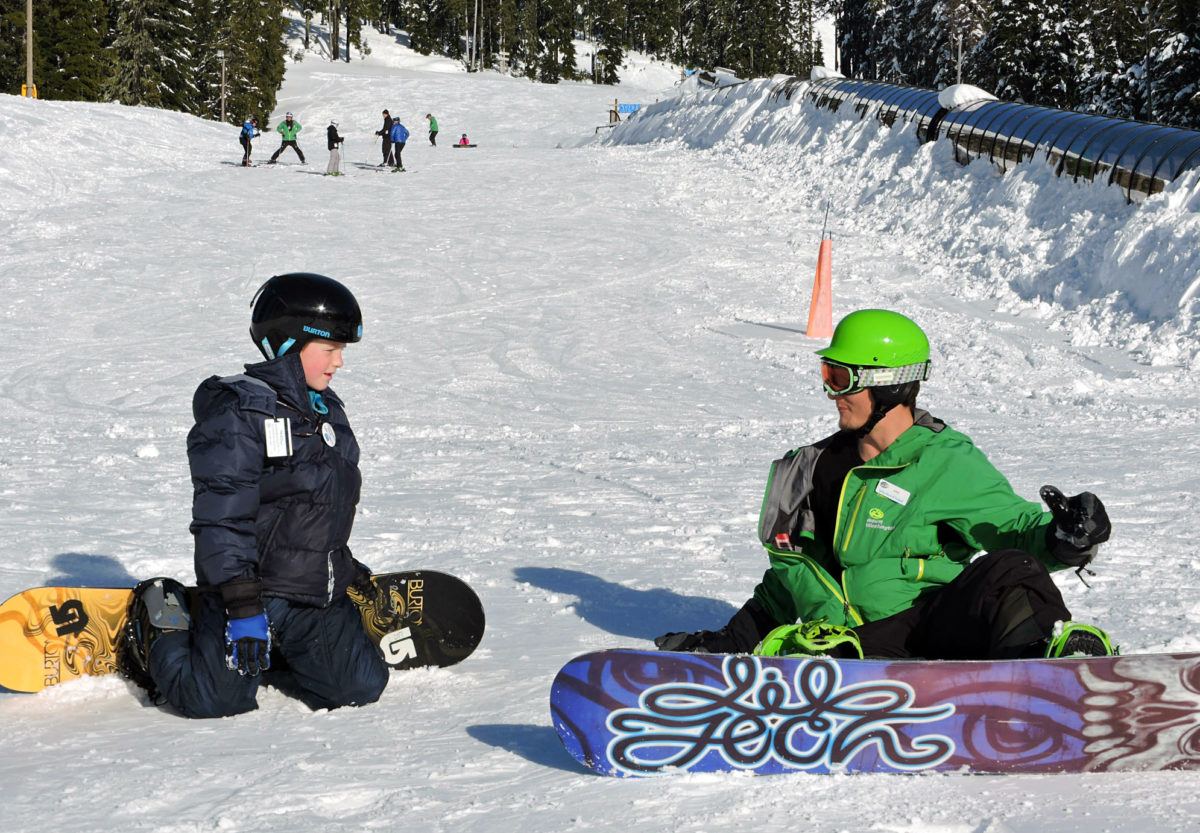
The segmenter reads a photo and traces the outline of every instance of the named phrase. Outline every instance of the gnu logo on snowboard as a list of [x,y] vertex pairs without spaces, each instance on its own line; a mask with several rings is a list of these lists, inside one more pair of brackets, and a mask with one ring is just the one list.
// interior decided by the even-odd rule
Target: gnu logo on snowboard
[[918,726],[950,717],[956,709],[950,702],[919,708],[913,689],[906,683],[886,679],[844,684],[838,663],[818,660],[800,662],[789,681],[779,668],[764,668],[756,657],[729,656],[722,665],[723,684],[707,685],[695,682],[671,682],[650,687],[640,695],[638,706],[611,712],[606,725],[614,736],[608,747],[609,762],[623,772],[642,774],[674,768],[685,769],[713,753],[734,769],[755,769],[771,761],[786,769],[836,769],[844,766],[862,751],[876,755],[890,770],[913,771],[932,768],[949,758],[955,748],[953,739],[939,733],[919,734]]
[[58,606],[51,605],[49,609],[51,619],[56,626],[56,633],[59,637],[70,636],[76,636],[84,631],[87,626],[89,619],[81,601],[77,600],[69,600]]

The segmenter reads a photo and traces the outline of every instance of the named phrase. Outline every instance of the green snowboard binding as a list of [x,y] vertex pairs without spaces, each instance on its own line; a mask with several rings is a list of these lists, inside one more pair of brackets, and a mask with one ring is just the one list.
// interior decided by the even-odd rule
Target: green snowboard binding
[[768,633],[754,650],[754,654],[762,656],[835,656],[841,658],[862,659],[863,655],[859,638],[851,628],[829,624],[824,619],[796,624],[779,626]]
[[1119,654],[1119,647],[1114,645],[1104,630],[1089,624],[1067,621],[1055,623],[1054,634],[1049,638],[1044,656],[1050,658],[1115,656]]

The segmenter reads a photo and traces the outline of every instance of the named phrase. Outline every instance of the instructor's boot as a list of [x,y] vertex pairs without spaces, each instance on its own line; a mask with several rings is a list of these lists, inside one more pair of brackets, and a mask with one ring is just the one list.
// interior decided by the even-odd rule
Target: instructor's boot
[[1119,647],[1112,644],[1111,640],[1103,630],[1090,624],[1067,621],[1055,623],[1053,635],[1048,639],[1044,657],[1048,658],[1116,656],[1119,652]]
[[154,684],[149,672],[149,656],[154,643],[165,633],[187,631],[190,626],[189,602],[185,586],[172,578],[160,577],[141,582],[134,588],[127,612],[127,617],[121,647],[118,653],[118,664],[121,672],[147,691],[154,692]]
[[797,624],[780,626],[769,632],[754,650],[754,654],[764,656],[827,656],[849,659],[861,659],[863,655],[860,641],[856,633],[849,627],[830,624],[821,619]]

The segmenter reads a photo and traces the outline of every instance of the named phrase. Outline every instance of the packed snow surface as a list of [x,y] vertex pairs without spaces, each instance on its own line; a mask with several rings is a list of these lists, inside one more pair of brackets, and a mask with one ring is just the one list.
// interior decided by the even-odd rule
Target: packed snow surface
[[[216,831],[243,833],[392,829],[544,833],[571,830],[1019,833],[1195,831],[1200,807],[1195,773],[1065,776],[693,776],[617,781],[585,774],[560,748],[547,714],[550,680],[569,657],[598,647],[643,646],[662,631],[717,626],[747,597],[766,565],[754,527],[768,463],[785,450],[831,433],[836,423],[802,329],[826,207],[834,241],[834,315],[873,305],[902,309],[930,332],[935,371],[921,394],[930,410],[971,435],[1026,496],[1046,482],[1103,496],[1116,528],[1088,588],[1068,572],[1057,579],[1076,617],[1106,625],[1127,652],[1200,649],[1200,548],[1196,543],[1200,369],[1188,295],[1200,255],[1197,184],[1183,183],[1137,207],[1114,191],[1063,184],[1032,166],[1002,178],[982,164],[959,170],[943,146],[918,148],[911,134],[771,100],[763,82],[663,103],[596,141],[614,96],[651,105],[662,90],[530,82],[459,70],[375,37],[369,59],[334,65],[313,56],[290,66],[275,116],[295,111],[309,162],[241,170],[236,129],[156,110],[0,98],[0,287],[7,348],[0,379],[9,407],[0,449],[0,597],[42,584],[126,585],[154,574],[191,578],[190,487],[184,450],[193,389],[206,375],[234,373],[257,356],[247,334],[250,295],[269,275],[303,269],[335,275],[354,289],[366,314],[365,334],[336,380],[363,448],[364,497],[351,545],[377,571],[424,567],[453,572],[476,586],[488,611],[488,633],[474,657],[451,669],[394,674],[379,704],[316,714],[274,689],[262,692],[258,712],[222,721],[189,722],[152,706],[116,676],[0,699],[6,749],[0,769],[4,831]],[[382,107],[413,129],[402,175],[375,170]],[[325,179],[324,126],[335,117],[346,137],[346,177]],[[478,149],[430,148],[421,129],[427,111],[441,121],[443,141],[467,131]],[[260,162],[279,144],[271,134],[255,142]]]

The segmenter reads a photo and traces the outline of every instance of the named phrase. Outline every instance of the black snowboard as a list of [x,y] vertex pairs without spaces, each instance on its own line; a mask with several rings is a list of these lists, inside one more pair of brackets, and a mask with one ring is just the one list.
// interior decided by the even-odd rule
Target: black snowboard
[[399,670],[431,666],[444,667],[458,663],[471,654],[481,641],[485,628],[485,615],[479,598],[467,584],[454,576],[434,571],[411,571],[373,575],[376,597],[370,600],[352,589],[348,591],[351,599],[358,605],[367,631],[378,644],[388,665]]

